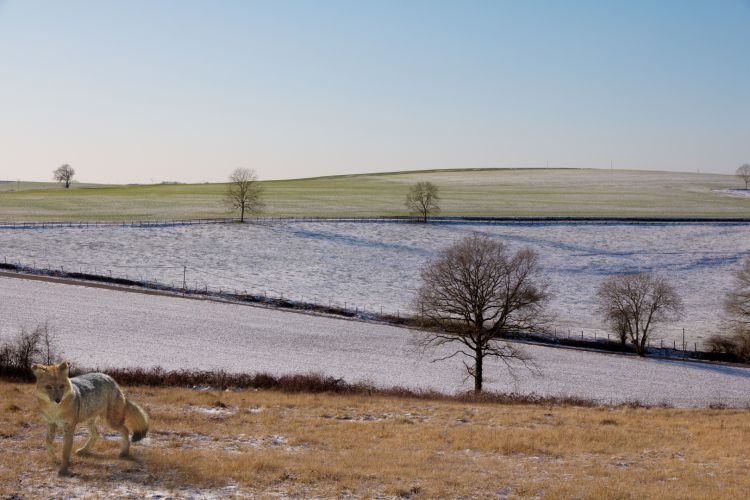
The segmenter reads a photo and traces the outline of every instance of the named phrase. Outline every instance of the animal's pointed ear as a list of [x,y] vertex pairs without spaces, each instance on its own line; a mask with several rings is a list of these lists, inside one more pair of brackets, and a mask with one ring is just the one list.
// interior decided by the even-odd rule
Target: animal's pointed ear
[[65,375],[67,376],[69,372],[70,364],[68,361],[64,361],[58,365],[59,371]]
[[38,378],[46,371],[45,367],[43,365],[35,364],[31,366],[31,369],[35,377]]

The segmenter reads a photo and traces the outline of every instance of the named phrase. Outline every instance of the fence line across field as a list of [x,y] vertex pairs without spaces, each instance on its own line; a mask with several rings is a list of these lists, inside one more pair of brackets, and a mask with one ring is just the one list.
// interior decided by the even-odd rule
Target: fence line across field
[[85,228],[108,227],[161,227],[191,225],[216,224],[239,222],[239,219],[231,218],[208,218],[204,219],[181,219],[159,220],[104,221],[0,221],[0,229],[35,229],[58,228]]
[[[59,228],[86,228],[109,227],[163,227],[193,225],[240,223],[240,218],[207,218],[203,219],[175,219],[153,220],[105,221],[0,221],[0,229],[36,229]],[[275,217],[268,216],[262,217],[245,218],[245,222],[250,223],[319,222],[383,223],[420,223],[422,219],[418,217],[406,216],[371,216],[323,217],[281,216]],[[444,222],[449,219],[430,219],[432,223]]]
[[[3,257],[3,267],[15,266],[18,270],[36,275],[80,279],[90,281],[141,287],[175,293],[240,300],[244,297],[253,297],[269,303],[284,304],[303,309],[329,309],[333,311],[341,311],[363,319],[394,318],[398,320],[406,319],[410,316],[408,311],[397,308],[385,308],[381,305],[355,303],[349,300],[335,300],[329,298],[321,303],[319,297],[308,296],[292,297],[282,292],[269,292],[269,287],[255,284],[250,284],[245,280],[231,278],[198,268],[185,265],[173,266],[112,266],[96,267],[79,263],[56,267],[48,264],[39,268],[35,259],[30,258],[32,265],[20,261],[12,262]],[[619,342],[618,337],[599,328],[582,329],[564,328],[557,327],[544,334],[558,341],[573,340]],[[703,342],[691,341],[686,340],[686,328],[674,327],[667,330],[681,332],[682,341],[659,338],[651,339],[648,343],[649,348],[686,354],[691,353],[699,354],[707,351]],[[168,283],[144,276],[149,269],[173,269],[181,277]],[[210,286],[206,280],[195,280],[192,276],[188,279],[189,274],[198,274],[215,276],[237,282],[236,286]],[[113,273],[113,269],[118,270],[126,269],[132,271],[121,273]],[[417,312],[411,316],[419,320],[421,315]],[[118,283],[119,279],[130,283]]]
[[[750,224],[750,218],[638,218],[616,217],[582,217],[542,216],[538,217],[504,216],[447,216],[443,217],[430,217],[427,223],[434,224],[602,224],[706,224]],[[241,219],[233,217],[219,217],[217,218],[202,218],[142,220],[104,221],[0,221],[0,229],[88,228],[107,227],[163,227],[193,225],[239,223]],[[414,216],[339,216],[335,217],[317,216],[264,216],[244,219],[246,222],[267,223],[306,222],[369,223],[393,223],[414,224],[421,223],[424,219]]]
[[[133,282],[129,285],[188,294],[213,295],[223,297],[243,295],[261,297],[265,299],[285,301],[294,304],[337,308],[363,315],[388,314],[401,317],[403,311],[397,308],[390,309],[370,303],[365,305],[349,300],[335,300],[329,297],[326,302],[320,302],[321,298],[309,296],[292,297],[282,292],[269,291],[270,287],[251,283],[246,279],[239,279],[200,268],[183,265],[166,266],[128,265],[113,265],[101,266],[88,263],[72,262],[65,265],[51,265],[45,261],[26,256],[25,261],[3,257],[0,266],[10,270],[14,269],[31,274],[54,277],[67,277],[80,280],[117,284],[117,280]],[[149,275],[148,270],[174,270],[175,278],[166,282]],[[208,280],[195,278],[195,274],[212,276],[236,283],[231,286],[223,286],[210,285]]]
[[[674,327],[669,330],[680,332],[681,330],[682,339],[679,343],[675,338],[671,340],[672,346],[669,345],[670,341],[663,338],[656,338],[648,340],[648,347],[664,350],[670,350],[685,352],[696,352],[694,353],[707,352],[698,349],[699,342],[686,340],[686,329],[683,327]],[[566,339],[571,340],[579,339],[584,340],[590,339],[597,340],[604,340],[605,336],[607,341],[614,342],[619,342],[619,338],[615,335],[609,332],[602,333],[602,330],[592,329],[593,336],[584,337],[584,330],[562,329],[553,329],[551,334],[554,338],[564,340]],[[701,347],[705,347],[704,343],[700,342]],[[580,336],[577,334],[580,330]]]

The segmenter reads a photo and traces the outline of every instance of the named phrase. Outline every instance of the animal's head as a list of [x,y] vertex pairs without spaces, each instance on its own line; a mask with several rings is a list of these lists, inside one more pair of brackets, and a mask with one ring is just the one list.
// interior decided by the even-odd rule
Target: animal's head
[[31,368],[36,378],[36,389],[39,396],[52,402],[58,404],[62,401],[66,393],[71,390],[69,376],[69,363],[65,361],[61,363],[50,365],[44,365],[34,364]]

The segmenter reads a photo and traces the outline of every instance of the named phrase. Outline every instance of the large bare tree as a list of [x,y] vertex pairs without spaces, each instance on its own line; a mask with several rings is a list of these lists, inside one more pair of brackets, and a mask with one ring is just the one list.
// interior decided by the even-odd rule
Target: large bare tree
[[750,164],[742,164],[737,170],[735,175],[741,179],[745,184],[745,189],[747,190],[750,183]]
[[[742,268],[735,273],[734,287],[727,293],[724,304],[724,310],[728,324],[730,335],[724,338],[722,344],[729,348],[723,349],[738,356],[741,360],[750,361],[750,258],[746,258],[743,263]],[[711,341],[716,342],[718,337],[712,337]]]
[[63,182],[65,185],[65,189],[69,188],[71,180],[75,174],[75,170],[68,164],[64,164],[59,167],[53,171],[53,175],[55,180],[59,182]]
[[648,273],[638,273],[612,276],[603,281],[596,292],[599,311],[617,334],[628,338],[634,346],[639,355],[644,356],[655,325],[661,322],[677,319],[684,308],[681,298],[674,288],[664,277]]
[[437,186],[432,183],[427,181],[423,181],[415,184],[410,187],[406,197],[406,206],[410,213],[417,215],[422,218],[425,224],[429,215],[435,214],[439,213],[440,209],[438,203],[440,199]]
[[724,310],[735,325],[743,329],[750,330],[750,258],[745,258],[742,267],[735,273],[734,288],[727,294],[724,305]]
[[246,214],[253,215],[259,215],[263,210],[265,206],[262,199],[263,189],[258,180],[256,172],[252,169],[242,168],[237,168],[231,173],[225,194],[225,201],[232,210],[238,210],[240,213],[240,221],[243,222]]
[[441,251],[436,258],[428,261],[421,273],[421,284],[414,304],[422,316],[425,331],[422,337],[422,345],[426,348],[450,347],[453,352],[435,361],[461,356],[469,359],[472,363],[463,362],[467,372],[474,380],[474,391],[481,392],[483,384],[483,362],[486,357],[500,358],[512,370],[514,362],[528,363],[530,359],[521,348],[504,340],[510,334],[538,329],[542,321],[543,306],[549,297],[536,252],[528,247],[513,253],[501,242],[479,234],[474,234]]

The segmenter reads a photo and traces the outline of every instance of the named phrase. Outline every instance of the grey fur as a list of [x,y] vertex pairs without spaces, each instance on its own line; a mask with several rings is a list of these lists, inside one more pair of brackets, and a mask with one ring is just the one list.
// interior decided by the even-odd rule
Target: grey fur
[[85,420],[95,415],[106,411],[107,407],[112,401],[113,392],[123,400],[120,404],[124,404],[124,397],[117,383],[108,375],[101,373],[90,373],[75,377],[70,379],[72,386],[72,392],[77,395],[78,407],[78,420]]

